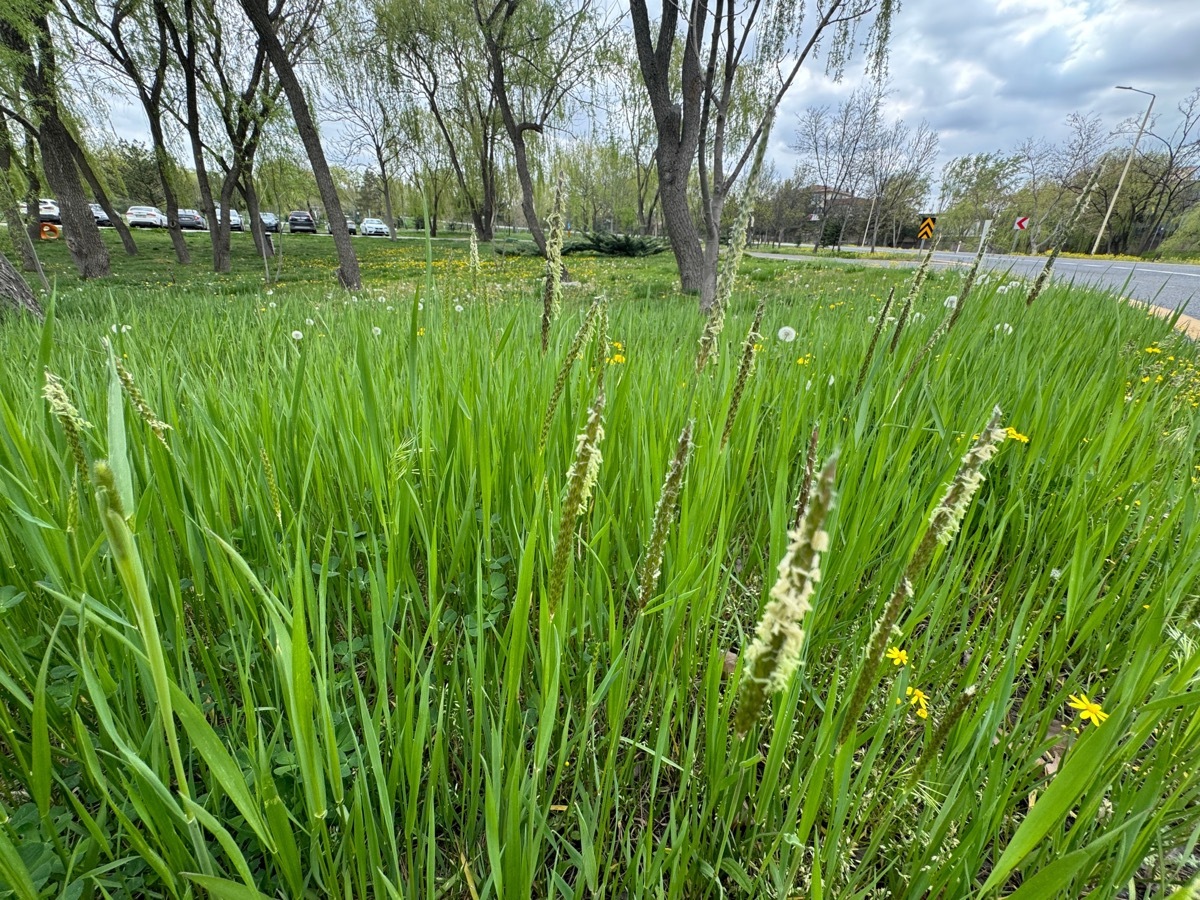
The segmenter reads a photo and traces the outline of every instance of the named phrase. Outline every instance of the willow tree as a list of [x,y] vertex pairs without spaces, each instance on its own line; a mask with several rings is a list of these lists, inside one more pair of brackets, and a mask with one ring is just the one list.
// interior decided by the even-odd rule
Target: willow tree
[[[656,26],[652,23],[647,0],[629,0],[639,66],[649,97],[658,138],[657,163],[662,214],[685,291],[699,293],[701,309],[707,310],[714,302],[721,219],[727,198],[749,161],[763,130],[804,65],[823,51],[827,72],[839,77],[858,42],[862,25],[869,25],[863,40],[872,73],[880,75],[897,0],[753,0],[740,4],[727,0],[691,0],[689,4],[664,3]],[[698,177],[699,204],[692,204],[688,185],[694,169]]]

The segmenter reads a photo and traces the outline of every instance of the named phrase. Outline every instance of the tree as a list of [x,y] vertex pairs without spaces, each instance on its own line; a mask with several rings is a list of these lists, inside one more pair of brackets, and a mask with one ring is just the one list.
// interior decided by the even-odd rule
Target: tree
[[998,152],[985,152],[954,158],[943,167],[941,192],[943,200],[940,223],[942,233],[960,238],[976,234],[984,221],[996,218],[1008,207],[1019,168],[1019,161],[1014,157]]
[[101,51],[92,57],[120,73],[128,82],[146,115],[151,135],[152,151],[171,238],[178,263],[190,264],[190,253],[178,221],[179,204],[174,188],[175,161],[167,149],[163,126],[171,48],[167,26],[168,16],[164,0],[109,0],[58,0],[66,18]]
[[67,247],[81,277],[85,279],[106,276],[110,271],[109,254],[100,234],[83,188],[72,147],[72,138],[64,117],[59,91],[61,79],[46,10],[40,6],[23,10],[18,3],[17,8],[0,10],[0,39],[15,67],[21,89],[29,99],[31,109],[30,122],[36,129],[36,136],[46,180],[59,204]]
[[[656,36],[653,32],[647,0],[629,0],[638,58],[658,134],[657,161],[662,212],[685,291],[698,292],[702,310],[714,303],[721,219],[725,201],[752,155],[765,127],[802,67],[825,39],[827,69],[839,76],[855,41],[859,24],[875,15],[866,43],[874,72],[880,70],[896,3],[892,0],[826,0],[811,5],[803,0],[752,0],[744,5],[722,0],[694,0],[687,6],[663,3]],[[694,164],[697,170],[700,199],[699,224],[692,214],[689,185]]]
[[298,133],[307,153],[330,224],[330,228],[339,260],[338,280],[348,290],[362,287],[359,267],[337,193],[324,152],[315,120],[287,49],[279,33],[286,19],[284,15],[285,3],[280,0],[271,9],[265,0],[238,0],[253,26],[279,79],[292,111]]
[[0,314],[9,309],[32,314],[40,323],[44,318],[44,314],[28,284],[4,253],[0,253]]
[[1023,235],[1028,241],[1031,252],[1038,253],[1058,236],[1070,213],[1077,197],[1089,180],[1108,141],[1098,115],[1071,114],[1067,120],[1071,135],[1060,145],[1054,145],[1043,139],[1028,138],[1016,148],[1019,174],[1023,182],[1012,198],[1011,215],[1029,218],[1028,226]]
[[333,49],[325,58],[330,96],[325,108],[326,115],[341,126],[341,155],[347,164],[363,155],[370,158],[378,179],[382,202],[391,240],[396,240],[392,189],[401,150],[401,110],[406,101],[395,81],[379,73],[376,61],[379,53],[369,54],[362,52],[375,39],[367,23],[355,22],[338,33]]
[[513,150],[513,159],[521,191],[523,216],[541,255],[546,256],[546,242],[536,210],[527,139],[528,134],[542,135],[552,116],[562,115],[568,98],[591,71],[599,39],[590,0],[581,0],[574,9],[562,0],[471,0],[486,51],[489,82]]
[[489,89],[486,59],[472,7],[464,0],[374,0],[372,9],[387,66],[387,75],[396,84],[410,86],[422,95],[443,142],[456,180],[480,240],[493,240],[499,183],[498,142],[503,126],[494,93]]
[[[923,120],[913,129],[899,119],[888,123],[878,116],[873,132],[869,137],[865,154],[866,182],[872,192],[872,210],[868,218],[872,253],[878,245],[880,227],[885,221],[889,223],[888,241],[896,247],[904,221],[912,222],[920,211],[916,208],[926,200],[938,151],[939,135]],[[867,231],[864,227],[864,242]]]
[[838,244],[848,216],[852,211],[857,191],[867,180],[870,143],[879,118],[880,94],[862,89],[854,91],[835,111],[826,106],[809,107],[801,117],[797,133],[797,141],[793,148],[807,159],[818,182],[813,191],[814,211],[823,225],[815,231],[814,251],[819,249],[827,232],[835,236]]

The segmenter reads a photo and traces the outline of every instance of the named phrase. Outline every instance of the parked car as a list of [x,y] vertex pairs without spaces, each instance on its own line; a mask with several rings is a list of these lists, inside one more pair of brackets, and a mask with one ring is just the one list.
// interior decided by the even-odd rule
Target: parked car
[[102,207],[97,203],[89,204],[97,226],[104,227],[112,227],[112,221]]
[[168,221],[164,213],[156,207],[150,206],[133,206],[127,211],[126,218],[129,227],[147,227],[154,228],[167,227]]
[[59,206],[56,201],[49,199],[39,199],[39,221],[45,223],[62,224],[61,214]]
[[[229,209],[230,230],[242,232],[246,229],[242,218],[236,209]],[[214,209],[216,221],[219,222],[222,215],[221,207],[218,205]]]
[[259,217],[265,232],[281,233],[281,224],[279,219],[275,214],[268,212],[261,212]]
[[[347,228],[350,234],[354,235],[358,235],[358,226],[352,218],[347,216],[345,220]],[[332,234],[332,225],[331,221],[327,226],[328,233]]]
[[365,218],[361,224],[361,234],[365,236],[377,236],[390,237],[390,231],[387,225],[381,220],[377,218]]
[[290,213],[288,217],[288,228],[291,233],[305,232],[315,234],[317,230],[315,221],[310,213],[298,210]]
[[177,220],[180,228],[188,230],[206,230],[208,226],[207,222],[201,213],[194,209],[179,209],[177,215]]

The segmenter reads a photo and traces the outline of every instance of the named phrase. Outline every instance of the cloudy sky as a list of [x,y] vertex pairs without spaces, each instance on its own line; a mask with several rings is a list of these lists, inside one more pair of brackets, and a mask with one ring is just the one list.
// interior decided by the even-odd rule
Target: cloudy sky
[[[1200,83],[1200,0],[905,0],[895,20],[890,56],[891,114],[912,122],[925,118],[940,134],[943,161],[967,153],[1010,149],[1028,136],[1043,136],[1054,141],[1065,137],[1064,119],[1072,112],[1095,112],[1112,131],[1128,118],[1143,115],[1150,97],[1113,88],[1118,83],[1157,93],[1154,111],[1162,131],[1170,132],[1178,118],[1177,104]],[[803,73],[785,103],[773,154],[780,170],[792,167],[786,144],[794,142],[794,121],[807,105],[836,104],[861,82],[861,66],[850,70],[841,84],[833,84],[816,66]]]
[[[1169,133],[1178,119],[1177,104],[1200,84],[1200,0],[905,0],[895,19],[891,48],[889,113],[913,124],[925,118],[941,135],[941,162],[961,154],[1011,149],[1028,136],[1058,140],[1066,136],[1064,121],[1071,112],[1096,113],[1110,130],[1145,111],[1148,96],[1113,88],[1120,83],[1156,93],[1155,110],[1161,132]],[[836,104],[862,83],[862,62],[851,63],[842,82],[831,81],[818,61],[802,70],[781,109],[770,155],[779,172],[789,172],[794,164],[795,124],[809,105]],[[139,109],[118,99],[110,107],[112,130],[124,137],[146,140],[148,129]],[[609,0],[617,10],[624,7],[623,0]]]

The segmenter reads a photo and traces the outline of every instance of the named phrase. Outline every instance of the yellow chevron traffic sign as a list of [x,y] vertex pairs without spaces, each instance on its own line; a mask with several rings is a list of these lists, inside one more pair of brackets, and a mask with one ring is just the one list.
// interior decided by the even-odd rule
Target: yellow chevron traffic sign
[[937,220],[935,216],[923,216],[918,232],[918,239],[925,240],[932,238]]

